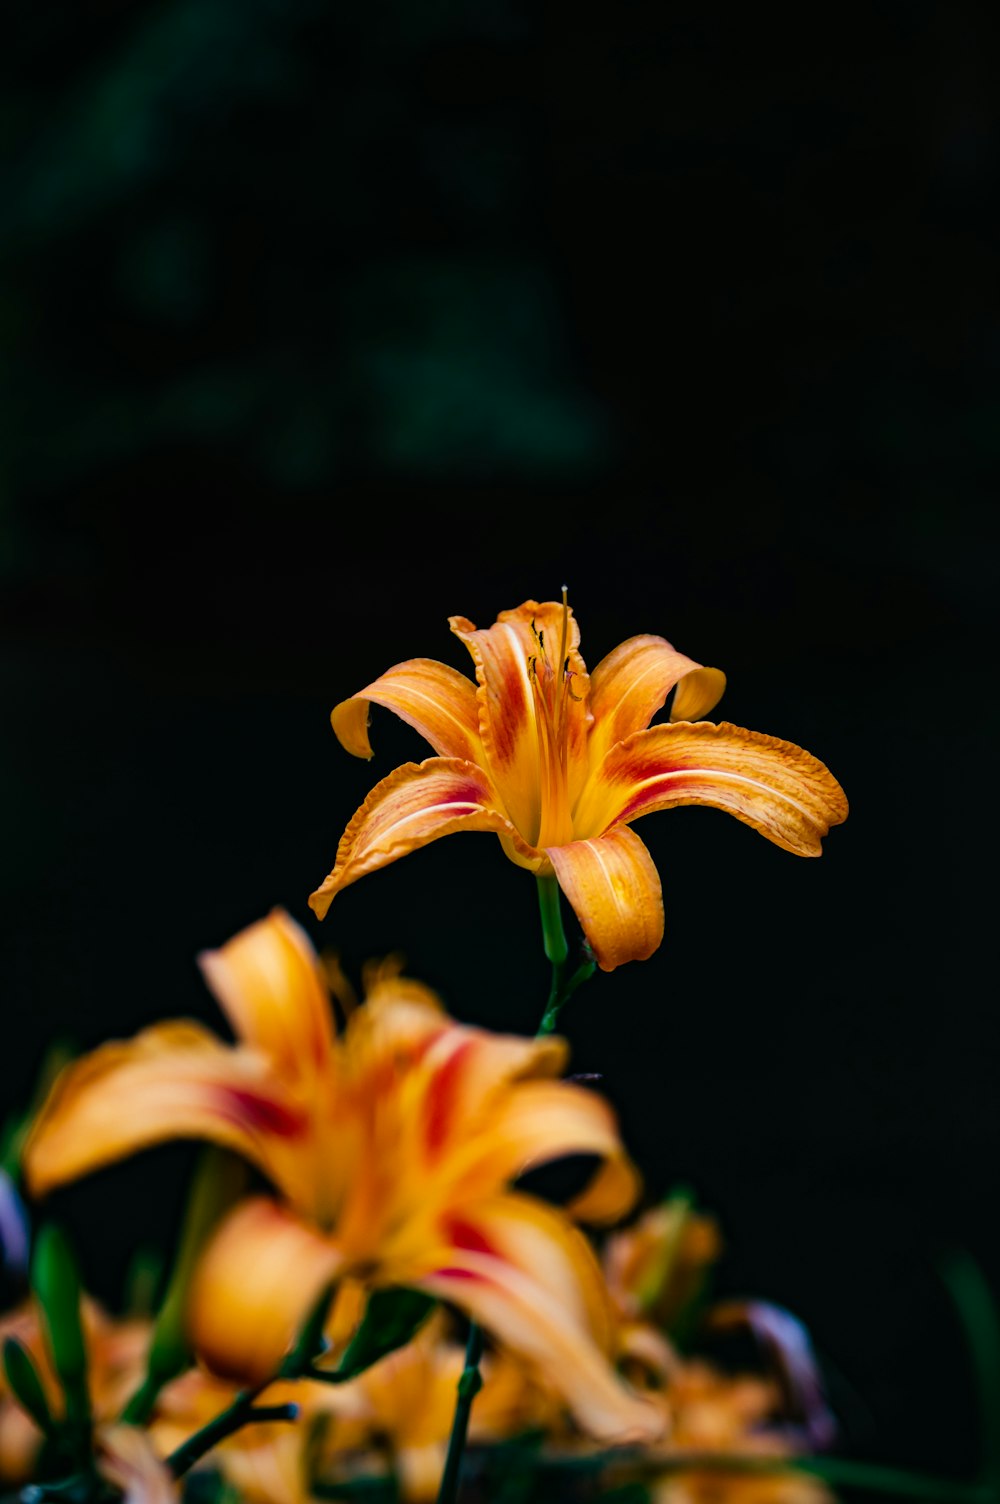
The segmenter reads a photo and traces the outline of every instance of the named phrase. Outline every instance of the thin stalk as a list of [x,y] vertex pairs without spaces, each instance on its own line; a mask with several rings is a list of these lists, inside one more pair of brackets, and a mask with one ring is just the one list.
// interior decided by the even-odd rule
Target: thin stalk
[[179,1478],[217,1444],[247,1424],[297,1419],[298,1406],[294,1404],[255,1406],[256,1398],[272,1384],[282,1379],[296,1379],[309,1375],[314,1360],[322,1350],[324,1320],[332,1297],[333,1283],[323,1287],[306,1318],[291,1350],[275,1372],[256,1385],[241,1390],[226,1409],[175,1449],[165,1461],[175,1478]]
[[215,1446],[247,1424],[295,1420],[298,1415],[298,1406],[294,1404],[283,1404],[267,1406],[255,1406],[255,1400],[274,1379],[270,1378],[255,1386],[242,1390],[229,1407],[176,1448],[166,1459],[166,1464],[175,1478],[180,1478]]
[[462,1460],[466,1441],[473,1399],[483,1385],[479,1365],[483,1350],[483,1333],[478,1324],[474,1322],[470,1325],[465,1356],[465,1365],[457,1387],[458,1395],[444,1468],[438,1494],[438,1504],[452,1504],[456,1497]]
[[570,971],[568,962],[569,948],[563,925],[559,884],[554,877],[538,877],[537,884],[545,953],[552,966],[550,989],[544,1013],[537,1032],[538,1036],[545,1036],[555,1029],[560,1011],[581,984],[593,975],[596,965],[588,944],[584,943],[584,958],[574,971]]

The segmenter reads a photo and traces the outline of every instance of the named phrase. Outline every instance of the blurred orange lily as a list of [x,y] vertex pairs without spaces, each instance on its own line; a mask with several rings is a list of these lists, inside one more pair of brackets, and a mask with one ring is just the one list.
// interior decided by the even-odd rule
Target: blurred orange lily
[[588,1221],[617,1220],[634,1201],[639,1180],[621,1145],[612,1112],[600,1098],[579,1086],[553,1079],[567,1060],[564,1040],[506,1037],[451,1022],[431,992],[386,968],[372,977],[366,1004],[353,1013],[341,1038],[334,1035],[326,982],[308,938],[280,909],[199,960],[204,975],[242,1042],[229,1047],[194,1022],[170,1022],[147,1029],[129,1043],[112,1042],[64,1069],[32,1129],[23,1157],[27,1183],[34,1196],[146,1145],[177,1137],[204,1138],[240,1151],[263,1170],[284,1199],[255,1195],[225,1217],[195,1272],[189,1309],[193,1342],[211,1368],[224,1376],[261,1380],[271,1373],[324,1285],[350,1274],[372,1286],[413,1285],[458,1306],[547,1374],[586,1431],[608,1437],[651,1435],[659,1425],[649,1406],[620,1382],[610,1363],[613,1324],[599,1267],[589,1244],[567,1215],[508,1187],[531,1164],[577,1152],[598,1157],[601,1168],[569,1212]]
[[[466,644],[475,662],[476,684],[449,666],[426,658],[402,662],[332,710],[332,726],[343,746],[359,758],[372,756],[367,729],[370,702],[387,707],[422,734],[438,756],[398,768],[372,790],[341,838],[334,868],[308,901],[321,919],[339,890],[429,842],[457,831],[494,831],[510,859],[541,877],[555,877],[571,905],[603,970],[651,955],[663,938],[663,908],[659,878],[647,848],[629,827],[640,816],[678,805],[701,804],[723,809],[794,854],[819,856],[822,837],[848,815],[844,791],[822,762],[793,744],[730,724],[703,721],[726,687],[722,671],[697,664],[658,636],[638,635],[617,646],[589,675],[579,651],[580,632],[564,595],[562,603],[529,601],[500,615],[494,627],[479,630],[464,617],[450,617],[451,630]],[[673,690],[670,724],[649,724]]]

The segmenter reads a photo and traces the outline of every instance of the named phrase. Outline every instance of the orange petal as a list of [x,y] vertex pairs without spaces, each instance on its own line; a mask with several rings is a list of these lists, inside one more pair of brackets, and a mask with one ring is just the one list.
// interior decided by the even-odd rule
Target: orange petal
[[[586,740],[589,723],[587,670],[579,651],[579,629],[571,611],[558,602],[538,603],[530,600],[513,610],[502,612],[493,628],[477,629],[465,617],[450,617],[451,630],[465,643],[474,659],[479,690],[479,728],[488,764],[501,801],[522,838],[536,845],[542,818],[542,779],[540,775],[540,749],[547,745],[547,732],[531,675],[533,662],[540,680],[550,671],[561,681],[564,662],[568,664],[572,694],[565,697],[565,741],[570,803],[575,800],[586,769]],[[544,641],[544,662],[539,647],[538,636]]]
[[781,847],[799,855],[819,856],[822,836],[847,817],[848,805],[842,788],[824,764],[802,748],[788,742],[726,723],[699,722],[655,726],[612,748],[602,765],[594,773],[577,811],[578,829],[598,831],[618,822],[630,822],[653,811],[680,805],[705,804],[727,811]]
[[403,974],[403,959],[397,954],[392,953],[384,958],[370,960],[361,968],[366,1017],[370,1018],[376,1013],[391,1009],[402,1003],[431,1015],[439,1024],[446,1015],[440,997],[427,985]]
[[329,995],[316,954],[305,932],[281,909],[275,908],[268,917],[243,930],[218,950],[201,952],[198,961],[206,981],[228,1017],[236,1033],[247,1043],[255,1046],[275,1061],[281,1073],[293,1078],[309,1065],[314,1071],[329,1066],[333,1042]]
[[[488,1174],[493,1185],[509,1182],[532,1167],[574,1154],[598,1155],[603,1162],[587,1189],[566,1208],[570,1216],[594,1223],[617,1220],[632,1207],[640,1191],[639,1175],[623,1150],[613,1110],[602,1097],[570,1082],[526,1081],[488,1107],[488,1127],[475,1171]],[[461,1142],[456,1153],[461,1156]]]
[[677,651],[659,636],[640,635],[623,642],[600,662],[591,675],[591,709],[594,717],[589,746],[590,767],[596,767],[609,748],[638,730],[646,728],[671,691],[676,688],[670,717],[671,721],[700,719],[709,713],[725,690],[725,675],[718,669],[706,668]]
[[609,1359],[612,1326],[599,1268],[587,1240],[556,1211],[528,1197],[506,1195],[462,1218],[453,1218],[445,1233],[451,1246],[442,1249],[442,1263],[421,1275],[420,1284],[429,1291],[459,1306],[534,1367],[546,1384],[560,1394],[583,1429],[596,1438],[617,1442],[652,1441],[663,1431],[663,1420],[656,1407],[630,1390],[616,1374]]
[[496,795],[485,772],[472,762],[432,757],[421,764],[405,763],[377,785],[351,820],[340,842],[335,867],[309,899],[310,906],[321,920],[325,916],[336,893],[358,879],[443,836],[459,831],[504,831],[510,824],[497,807]]
[[305,1115],[276,1079],[265,1058],[255,1052],[224,1045],[198,1024],[181,1021],[154,1025],[128,1042],[112,1042],[68,1065],[58,1077],[35,1122],[24,1151],[23,1164],[29,1188],[34,1196],[153,1144],[176,1138],[200,1138],[238,1151],[272,1174],[276,1158],[307,1129]]
[[[493,1115],[507,1095],[516,1101],[532,1079],[557,1074],[565,1065],[568,1053],[565,1041],[556,1036],[533,1038],[497,1034],[476,1028],[449,1024],[420,1059],[409,1088],[414,1107],[414,1123],[430,1164],[446,1154],[461,1153],[466,1146],[475,1151],[482,1143],[494,1148]],[[505,1091],[517,1082],[516,1090]]]
[[[387,1258],[426,1245],[426,1221],[440,1205],[496,1193],[508,1176],[509,1161],[494,1162],[493,1115],[508,1094],[519,1092],[527,1080],[558,1072],[566,1062],[566,1042],[552,1035],[542,1039],[506,1036],[455,1024],[442,1015],[402,1002],[386,1005],[370,1015],[366,1006],[352,1017],[344,1043],[354,1098],[368,1102],[380,1126],[378,1155],[356,1179],[338,1223],[338,1239],[345,1250],[370,1250],[389,1209]],[[334,1142],[330,1153],[344,1159],[342,1144]]]
[[475,685],[470,680],[449,666],[430,659],[414,659],[397,665],[357,694],[337,705],[330,716],[333,728],[342,745],[355,756],[367,759],[373,756],[367,730],[369,702],[374,702],[392,711],[421,734],[440,756],[480,762],[482,756]]
[[662,942],[664,923],[662,897],[658,874],[644,843],[625,826],[619,826],[598,837],[547,849],[560,885],[573,908],[601,969],[610,971],[627,961],[648,958]]
[[224,1219],[198,1263],[191,1283],[188,1305],[188,1329],[192,1346],[213,1373],[244,1383],[260,1383],[275,1372],[323,1288],[335,1277],[343,1261],[339,1250],[312,1226],[267,1197],[255,1197],[243,1202]]

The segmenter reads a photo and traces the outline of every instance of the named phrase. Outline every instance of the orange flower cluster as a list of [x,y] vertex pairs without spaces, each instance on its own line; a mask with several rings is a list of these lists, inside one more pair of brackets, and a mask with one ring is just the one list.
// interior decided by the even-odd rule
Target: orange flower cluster
[[656,1434],[658,1417],[616,1378],[607,1360],[610,1338],[603,1288],[589,1244],[567,1215],[511,1187],[529,1166],[569,1154],[593,1154],[601,1163],[593,1181],[569,1210],[576,1219],[615,1221],[633,1204],[639,1185],[608,1106],[593,1092],[555,1077],[568,1055],[563,1040],[493,1035],[449,1020],[430,990],[390,972],[375,975],[365,1004],[353,1013],[341,1038],[335,1035],[324,973],[305,935],[282,911],[276,911],[201,961],[204,973],[240,1039],[229,1046],[190,1021],[155,1025],[130,1042],[109,1044],[64,1070],[39,1114],[23,1154],[28,1187],[35,1196],[137,1149],[172,1137],[198,1137],[238,1150],[264,1171],[281,1196],[248,1198],[227,1215],[200,1262],[191,1296],[190,1323],[194,1346],[216,1373],[256,1382],[272,1374],[322,1287],[336,1279],[363,1277],[370,1288],[411,1285],[458,1306],[528,1359],[558,1375],[567,1403],[593,1435],[632,1439]]
[[[507,1440],[534,1436],[537,1466],[553,1469],[593,1448],[611,1448],[609,1466],[651,1484],[657,1504],[708,1504],[709,1500],[814,1504],[823,1491],[800,1475],[748,1466],[790,1455],[789,1436],[773,1429],[784,1401],[770,1377],[735,1376],[678,1354],[676,1322],[690,1315],[719,1246],[715,1225],[675,1198],[608,1240],[602,1256],[584,1227],[613,1227],[634,1210],[642,1188],[607,1101],[564,1075],[569,1050],[561,1038],[500,1035],[449,1019],[436,995],[389,962],[368,969],[363,1003],[334,1012],[337,979],[280,907],[199,961],[236,1039],[229,1043],[193,1020],[165,1021],[65,1066],[22,1139],[18,1175],[36,1209],[57,1186],[170,1138],[201,1139],[241,1155],[268,1183],[221,1214],[193,1260],[167,1368],[157,1370],[157,1338],[149,1323],[114,1321],[88,1302],[61,1361],[50,1308],[23,1307],[2,1324],[8,1385],[0,1378],[0,1473],[16,1482],[43,1465],[42,1432],[60,1437],[64,1383],[67,1449],[90,1448],[66,1496],[87,1504],[111,1491],[132,1504],[165,1504],[182,1496],[174,1474],[208,1464],[250,1504],[305,1504],[315,1493],[387,1471],[413,1504],[435,1498],[453,1430],[457,1395],[474,1375],[460,1344],[462,1323],[488,1339],[468,1437],[484,1455]],[[626,640],[588,674],[565,591],[562,602],[526,602],[483,631],[457,616],[450,626],[472,654],[476,682],[427,658],[405,661],[333,709],[333,730],[350,753],[369,757],[368,705],[390,708],[425,736],[437,755],[384,778],[346,827],[332,872],[309,900],[320,919],[342,887],[445,834],[472,829],[497,833],[508,858],[540,879],[555,1012],[592,962],[567,982],[551,940],[560,889],[576,913],[592,957],[605,971],[652,954],[664,935],[659,875],[630,824],[646,813],[692,802],[721,808],[794,854],[814,856],[848,805],[828,768],[798,746],[704,717],[722,695],[725,679],[648,634]],[[365,1334],[365,1313],[399,1290],[436,1309],[415,1336],[410,1328],[342,1376],[336,1366]],[[573,1154],[596,1164],[590,1184],[561,1208],[520,1188],[528,1169]],[[80,1345],[87,1347],[89,1397],[80,1391]],[[177,1342],[193,1361],[178,1377]],[[672,695],[669,723],[650,723]]]
[[[720,1248],[716,1225],[673,1201],[655,1208],[605,1244],[601,1270],[613,1334],[611,1359],[661,1417],[661,1438],[607,1456],[613,1477],[638,1476],[649,1484],[655,1504],[828,1504],[827,1491],[808,1477],[782,1470],[778,1464],[795,1453],[781,1423],[786,1402],[777,1373],[727,1375],[707,1360],[679,1356],[669,1334]],[[412,1341],[344,1385],[332,1386],[316,1381],[276,1381],[259,1394],[262,1405],[296,1401],[301,1415],[296,1425],[247,1425],[206,1457],[201,1467],[217,1471],[247,1504],[308,1504],[317,1483],[333,1490],[347,1482],[393,1475],[407,1504],[425,1504],[436,1496],[451,1427],[456,1387],[465,1360],[451,1317],[439,1307]],[[145,1433],[113,1421],[142,1379],[151,1332],[149,1319],[112,1319],[90,1299],[84,1306],[92,1402],[105,1478],[124,1487],[133,1504],[163,1504],[177,1496],[162,1464],[175,1447],[230,1406],[238,1386],[198,1364],[164,1387]],[[483,1359],[483,1388],[473,1411],[469,1438],[482,1462],[503,1442],[534,1437],[535,1463],[553,1474],[593,1452],[596,1444],[573,1422],[557,1372],[530,1364],[499,1340]],[[11,1484],[31,1478],[43,1437],[0,1381],[0,1483]],[[55,1411],[61,1403],[35,1309],[30,1302],[0,1322],[0,1340],[16,1336],[35,1359]],[[711,1469],[711,1458],[725,1465],[737,1460],[776,1464],[761,1475]]]

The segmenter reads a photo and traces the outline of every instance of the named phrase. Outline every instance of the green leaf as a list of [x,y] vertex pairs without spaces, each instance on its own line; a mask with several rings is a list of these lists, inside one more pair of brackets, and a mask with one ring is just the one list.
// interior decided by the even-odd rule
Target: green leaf
[[144,1380],[129,1400],[122,1413],[122,1420],[140,1426],[148,1417],[163,1386],[190,1365],[192,1358],[185,1327],[185,1313],[189,1287],[195,1263],[209,1235],[223,1213],[235,1200],[245,1185],[246,1170],[241,1160],[228,1151],[211,1146],[204,1151],[196,1169],[168,1286],[161,1302],[154,1326]]
[[23,1408],[47,1438],[53,1436],[56,1428],[40,1379],[30,1354],[16,1338],[8,1337],[3,1344],[3,1365],[9,1387]]
[[966,1249],[953,1249],[940,1261],[939,1272],[958,1315],[966,1342],[976,1385],[980,1424],[980,1479],[997,1487],[1000,1483],[1000,1313],[995,1295],[978,1263]]
[[67,1238],[60,1228],[51,1223],[43,1226],[37,1234],[31,1272],[32,1285],[42,1311],[46,1339],[51,1359],[65,1396],[67,1417],[70,1428],[75,1434],[75,1448],[82,1455],[89,1455],[90,1407],[87,1377],[88,1360],[80,1313],[81,1285],[77,1263]]
[[158,1291],[162,1288],[165,1261],[163,1252],[158,1248],[142,1247],[136,1250],[129,1264],[124,1277],[124,1310],[131,1316],[149,1318],[156,1313]]
[[420,1291],[403,1286],[372,1292],[360,1326],[346,1349],[335,1373],[326,1375],[315,1369],[312,1376],[327,1378],[335,1382],[342,1382],[364,1371],[385,1356],[408,1343],[427,1319],[436,1304],[436,1300]]
[[80,1314],[81,1283],[77,1263],[68,1240],[60,1228],[50,1222],[37,1233],[31,1273],[32,1285],[42,1309],[48,1344],[54,1368],[64,1386],[75,1387],[86,1381],[87,1356]]
[[195,1174],[169,1284],[155,1322],[148,1365],[150,1375],[162,1385],[190,1363],[190,1351],[185,1332],[184,1314],[194,1265],[208,1237],[224,1211],[233,1204],[245,1184],[246,1171],[242,1161],[228,1151],[212,1147],[204,1151]]

